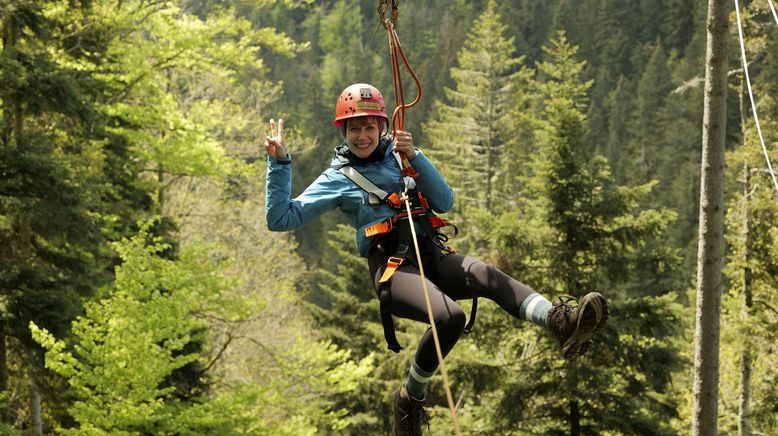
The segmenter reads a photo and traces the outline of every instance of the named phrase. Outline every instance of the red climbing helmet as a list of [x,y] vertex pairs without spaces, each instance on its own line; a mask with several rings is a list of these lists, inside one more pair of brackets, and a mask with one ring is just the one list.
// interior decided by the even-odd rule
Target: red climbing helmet
[[386,112],[386,105],[383,97],[380,91],[375,87],[369,84],[361,83],[357,83],[349,86],[343,90],[338,99],[336,106],[336,114],[334,120],[334,124],[339,127],[341,124],[341,120],[363,116],[376,116],[383,117],[388,122],[388,118]]

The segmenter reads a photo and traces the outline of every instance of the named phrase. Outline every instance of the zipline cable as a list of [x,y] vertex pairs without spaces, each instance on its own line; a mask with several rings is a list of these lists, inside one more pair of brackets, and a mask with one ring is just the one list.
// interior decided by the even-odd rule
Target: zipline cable
[[[772,167],[768,152],[765,143],[759,121],[748,70],[748,65],[745,48],[738,0],[735,0],[735,8],[737,20],[738,33],[744,72],[748,92],[758,135],[771,177],[777,193],[778,193],[778,181]],[[770,6],[776,19],[776,23],[778,23],[778,18],[773,7],[771,0],[767,0],[770,2]]]
[[[388,33],[393,77],[395,104],[395,109],[392,116],[392,136],[395,137],[396,132],[404,130],[405,120],[405,110],[415,105],[420,100],[422,91],[420,82],[410,65],[405,55],[394,27],[397,19],[397,1],[393,0],[392,5],[392,17],[384,19],[387,3],[383,1],[379,3],[379,14]],[[456,435],[461,436],[461,432],[452,395],[433,313],[417,236],[408,192],[409,188],[415,188],[414,178],[419,175],[412,167],[405,153],[400,152],[404,191],[402,197],[405,204],[414,247],[431,330],[451,416]],[[400,58],[417,86],[417,96],[411,103],[406,104],[400,69]]]
[[771,9],[772,14],[776,22],[777,25],[778,23],[778,14],[776,14],[776,11],[774,6],[773,5],[772,0],[768,0],[769,5]]

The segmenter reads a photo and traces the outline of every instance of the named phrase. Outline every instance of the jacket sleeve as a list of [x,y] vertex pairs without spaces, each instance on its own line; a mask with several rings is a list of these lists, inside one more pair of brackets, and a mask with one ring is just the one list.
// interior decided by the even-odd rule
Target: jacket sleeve
[[268,160],[266,186],[266,220],[268,229],[272,231],[287,231],[296,229],[326,212],[333,210],[339,206],[342,183],[325,170],[304,192],[294,199],[290,199],[292,177],[291,158],[285,161],[279,161],[269,156]]
[[412,166],[419,174],[417,180],[418,188],[424,195],[427,199],[432,210],[437,213],[445,213],[452,209],[454,202],[454,192],[433,164],[418,148],[416,157],[412,162]]

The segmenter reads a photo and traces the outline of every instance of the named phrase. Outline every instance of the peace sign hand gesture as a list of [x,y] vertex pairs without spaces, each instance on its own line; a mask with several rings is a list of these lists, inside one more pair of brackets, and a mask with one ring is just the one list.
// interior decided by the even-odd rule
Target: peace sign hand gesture
[[287,149],[285,148],[283,138],[283,132],[284,120],[279,118],[277,126],[274,120],[270,118],[270,136],[267,136],[264,145],[268,155],[280,160],[286,159],[288,155]]

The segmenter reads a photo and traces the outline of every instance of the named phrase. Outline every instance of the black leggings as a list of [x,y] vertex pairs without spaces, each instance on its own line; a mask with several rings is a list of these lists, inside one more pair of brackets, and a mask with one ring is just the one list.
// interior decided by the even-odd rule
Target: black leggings
[[[512,278],[496,268],[472,257],[456,254],[444,254],[440,259],[437,269],[431,260],[424,261],[424,267],[430,301],[443,356],[447,355],[462,334],[466,321],[466,315],[455,300],[483,297],[492,300],[513,316],[520,318],[520,309],[523,301],[534,292],[531,288]],[[419,269],[407,260],[394,274],[391,280],[391,311],[395,316],[429,324],[429,317],[420,278]],[[434,372],[438,365],[437,355],[431,331],[429,328],[421,338],[415,357],[416,363],[426,372]],[[376,290],[380,291],[379,280],[385,268],[388,254],[375,252],[368,259]]]

